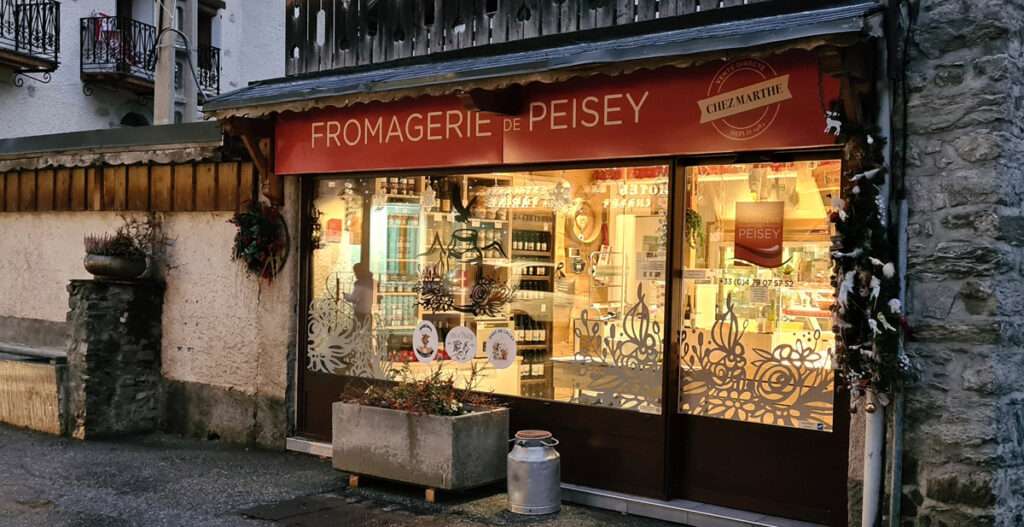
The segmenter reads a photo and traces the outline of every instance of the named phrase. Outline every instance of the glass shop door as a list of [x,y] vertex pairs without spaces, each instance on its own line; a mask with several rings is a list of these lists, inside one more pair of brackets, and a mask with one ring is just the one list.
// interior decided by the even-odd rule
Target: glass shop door
[[834,197],[838,197],[841,166],[837,159],[803,162],[677,166],[676,205],[684,207],[685,227],[675,238],[675,267],[682,270],[682,281],[673,289],[678,327],[668,386],[679,396],[669,419],[669,457],[672,494],[677,497],[807,521],[845,525],[849,418],[845,393],[836,392],[831,307],[834,303],[829,252],[832,227],[828,219]]

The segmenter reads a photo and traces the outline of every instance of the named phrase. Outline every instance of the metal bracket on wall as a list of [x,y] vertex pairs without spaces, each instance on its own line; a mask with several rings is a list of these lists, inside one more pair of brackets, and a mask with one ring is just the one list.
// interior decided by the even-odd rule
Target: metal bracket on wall
[[101,85],[93,85],[89,83],[83,83],[83,87],[82,90],[84,95],[91,97],[94,93],[94,88],[98,88],[109,93],[114,93],[118,90]]
[[12,77],[12,82],[17,87],[22,87],[24,84],[24,79],[26,78],[40,83],[47,84],[52,81],[50,72],[40,72],[43,74],[41,78],[30,75],[27,73],[40,73],[36,71],[14,71]]

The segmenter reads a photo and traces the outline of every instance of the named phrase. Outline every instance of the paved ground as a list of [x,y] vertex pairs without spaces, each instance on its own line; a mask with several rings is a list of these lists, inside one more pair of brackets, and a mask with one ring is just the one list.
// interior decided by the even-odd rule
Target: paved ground
[[627,527],[668,526],[666,523],[568,504],[556,515],[534,517],[516,516],[504,510],[505,497],[500,486],[456,494],[439,494],[437,504],[424,503],[422,489],[380,482],[366,482],[358,488],[348,488],[346,475],[331,468],[328,460],[287,452],[246,449],[213,441],[158,435],[106,441],[77,441],[28,431],[0,424],[0,525],[7,527],[236,526],[255,527],[284,526],[452,526],[537,525],[559,527],[619,525]]

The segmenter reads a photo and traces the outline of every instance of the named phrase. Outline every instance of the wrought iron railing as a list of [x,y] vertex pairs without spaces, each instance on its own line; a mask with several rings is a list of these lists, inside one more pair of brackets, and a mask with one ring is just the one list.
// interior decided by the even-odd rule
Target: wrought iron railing
[[54,69],[58,61],[60,38],[60,2],[49,0],[0,0],[0,49],[6,49],[25,55],[53,62]]
[[125,17],[92,17],[81,19],[80,31],[81,61],[81,73],[121,73],[153,82],[156,62],[155,46],[156,27]]
[[[286,0],[286,73],[290,75],[365,64],[377,63],[447,51],[645,22],[700,13],[721,18],[743,17],[742,11],[747,4],[762,4],[760,11],[772,12],[770,4],[795,3],[778,0]],[[817,0],[812,3],[827,3],[833,0]]]
[[216,95],[220,93],[220,49],[216,47],[200,43],[197,46],[197,71],[199,83],[203,90],[208,95]]

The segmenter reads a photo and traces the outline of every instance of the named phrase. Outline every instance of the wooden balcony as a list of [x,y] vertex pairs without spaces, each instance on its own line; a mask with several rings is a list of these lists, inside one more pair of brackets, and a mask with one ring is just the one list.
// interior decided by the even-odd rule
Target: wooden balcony
[[560,38],[562,43],[574,39],[584,40],[602,35],[645,32],[686,27],[835,5],[842,2],[823,0],[811,2],[792,0],[288,0],[286,8],[286,74],[291,75],[388,62],[436,54],[455,54],[484,46],[514,48],[516,43],[527,41],[521,47],[541,48]]

